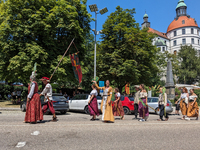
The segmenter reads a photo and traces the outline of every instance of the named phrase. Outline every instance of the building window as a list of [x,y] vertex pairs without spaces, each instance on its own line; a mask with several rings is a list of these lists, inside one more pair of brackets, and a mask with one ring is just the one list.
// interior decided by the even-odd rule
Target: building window
[[197,30],[197,35],[199,35],[199,30]]
[[182,39],[182,45],[185,45],[186,43],[186,39]]
[[173,45],[176,46],[177,45],[176,40],[174,40]]
[[195,29],[191,28],[191,34],[194,34],[194,30]]
[[185,29],[182,29],[182,34],[185,34]]
[[163,53],[165,51],[165,47],[163,47],[162,49]]
[[192,44],[194,44],[194,38],[192,38],[191,41]]
[[200,43],[199,42],[199,38],[198,41],[198,46]]
[[174,36],[177,36],[177,32],[175,30],[174,32]]
[[182,20],[182,24],[185,24],[185,20]]

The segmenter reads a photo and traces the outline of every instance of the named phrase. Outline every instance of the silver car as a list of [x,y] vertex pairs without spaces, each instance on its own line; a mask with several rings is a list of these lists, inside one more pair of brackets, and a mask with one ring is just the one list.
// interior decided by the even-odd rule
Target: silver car
[[[159,116],[160,113],[158,103],[158,97],[148,97],[148,98],[147,102],[150,107],[149,108],[149,112],[158,114]],[[172,103],[168,100],[167,99],[166,112],[167,113],[172,113],[173,112]],[[156,110],[151,109],[154,108]],[[151,106],[152,108],[150,108]]]

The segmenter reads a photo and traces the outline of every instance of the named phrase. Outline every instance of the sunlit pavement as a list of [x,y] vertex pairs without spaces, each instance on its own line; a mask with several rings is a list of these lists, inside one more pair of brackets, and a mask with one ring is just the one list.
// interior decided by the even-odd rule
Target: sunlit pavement
[[101,116],[98,117],[99,120],[94,121],[90,121],[90,116],[83,113],[70,112],[65,115],[57,115],[59,122],[48,122],[52,119],[52,115],[45,115],[43,123],[31,124],[27,124],[23,123],[25,113],[18,111],[2,111],[0,114],[0,150],[15,149],[33,149],[38,150],[42,149],[49,150],[53,149],[72,150],[79,150],[98,149],[103,150],[107,149],[124,150],[133,150],[131,149],[144,150],[149,149],[155,150],[159,149],[164,150],[164,149],[171,150],[186,150],[190,149],[199,150],[200,144],[199,140],[200,134],[200,121],[196,121],[195,118],[189,121],[181,120],[181,116],[170,115],[169,121],[163,121],[161,122],[157,121],[158,117],[157,115],[151,114],[147,122],[140,122],[132,119],[135,115],[126,115],[124,120],[120,120],[119,117],[116,117],[115,123],[103,123],[101,120]]

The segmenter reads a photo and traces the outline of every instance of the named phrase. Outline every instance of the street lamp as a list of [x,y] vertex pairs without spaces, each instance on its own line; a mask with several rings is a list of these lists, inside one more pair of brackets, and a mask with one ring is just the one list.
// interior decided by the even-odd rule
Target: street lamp
[[95,29],[92,29],[93,33],[94,31],[95,36],[95,40],[94,55],[94,80],[96,76],[96,35],[97,35],[103,31],[99,30],[101,31],[97,31],[97,14],[101,13],[100,14],[102,15],[106,13],[107,11],[108,13],[108,9],[106,7],[102,9],[98,12],[98,9],[96,4],[92,4],[94,5],[89,5],[89,7],[91,11],[91,12],[95,12]]

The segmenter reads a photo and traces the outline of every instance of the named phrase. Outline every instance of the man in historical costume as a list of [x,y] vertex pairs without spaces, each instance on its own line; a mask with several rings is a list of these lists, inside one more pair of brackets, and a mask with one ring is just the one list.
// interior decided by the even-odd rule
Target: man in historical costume
[[36,74],[34,71],[30,77],[31,84],[29,84],[28,91],[29,94],[28,94],[27,98],[26,113],[24,122],[27,123],[37,123],[38,120],[41,121],[43,120],[43,114],[41,106],[41,102],[38,92],[38,85],[36,81]]
[[45,87],[40,95],[40,96],[44,95],[45,97],[45,104],[43,106],[43,114],[49,109],[53,115],[53,117],[52,121],[55,121],[53,122],[57,121],[57,116],[56,118],[55,109],[54,111],[52,100],[53,100],[52,95],[52,87],[50,83],[49,83],[50,81],[48,77],[42,77],[41,81],[42,81],[45,86]]
[[159,98],[158,103],[160,111],[160,119],[157,120],[160,121],[164,121],[163,118],[163,116],[165,116],[165,120],[166,122],[169,118],[168,115],[165,110],[165,107],[167,103],[167,94],[166,94],[164,89],[161,87],[160,90]]
[[132,119],[137,119],[138,113],[138,106],[139,102],[140,92],[139,85],[135,85],[136,92],[134,96],[134,110],[135,118]]

